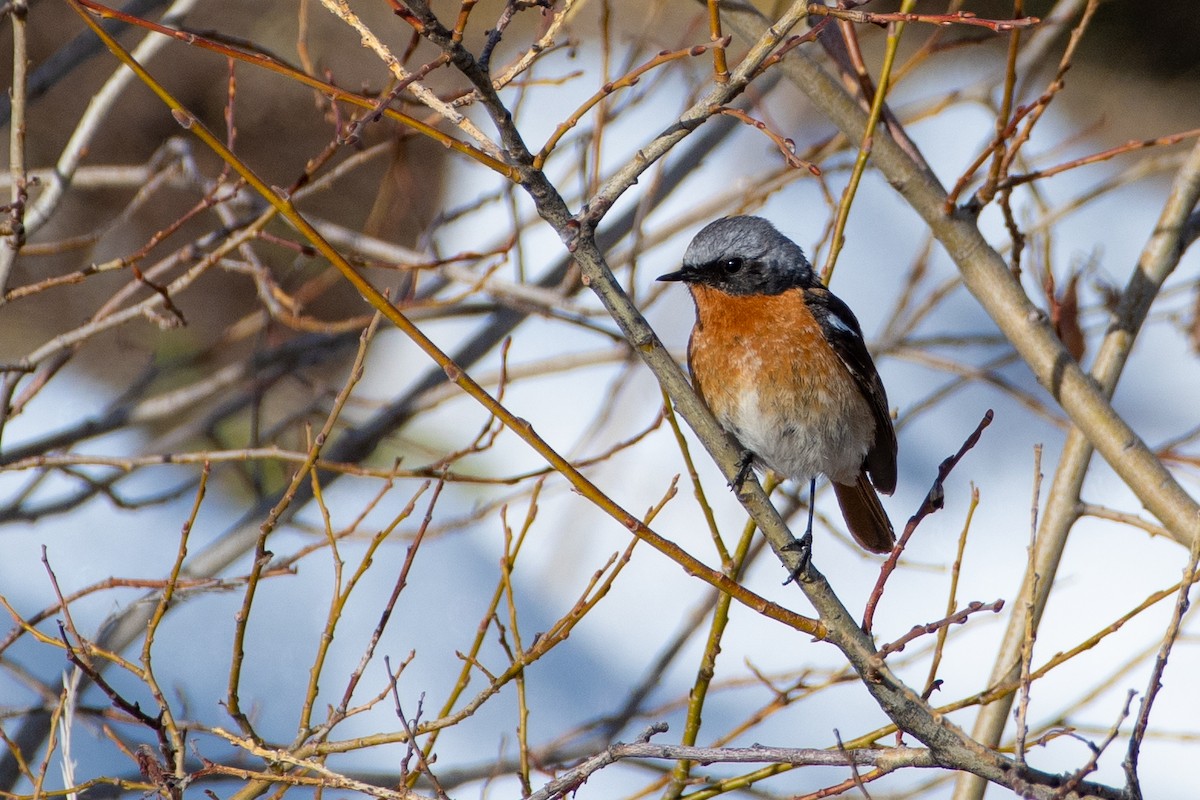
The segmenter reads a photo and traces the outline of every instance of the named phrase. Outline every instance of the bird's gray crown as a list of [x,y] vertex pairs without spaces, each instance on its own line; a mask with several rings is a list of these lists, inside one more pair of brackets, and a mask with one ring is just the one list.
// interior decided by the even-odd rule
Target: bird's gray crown
[[751,216],[734,216],[716,220],[701,230],[687,247],[683,259],[683,269],[663,278],[708,285],[734,295],[775,294],[800,286],[809,287],[818,283],[812,269],[801,248],[781,233],[767,219]]

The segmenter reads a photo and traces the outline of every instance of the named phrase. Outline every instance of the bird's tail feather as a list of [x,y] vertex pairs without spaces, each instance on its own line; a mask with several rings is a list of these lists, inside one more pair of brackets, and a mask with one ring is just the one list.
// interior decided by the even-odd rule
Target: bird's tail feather
[[855,484],[841,484],[833,481],[833,487],[850,533],[858,544],[869,551],[877,553],[889,553],[892,549],[895,539],[894,531],[875,490],[869,482],[865,473],[860,473]]

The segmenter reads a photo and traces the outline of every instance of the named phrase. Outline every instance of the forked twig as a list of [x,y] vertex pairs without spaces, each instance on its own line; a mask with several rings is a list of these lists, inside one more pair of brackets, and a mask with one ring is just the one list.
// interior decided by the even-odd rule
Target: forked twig
[[879,576],[865,608],[862,624],[863,631],[869,634],[872,629],[874,613],[881,598],[887,581],[898,564],[900,555],[916,528],[924,518],[944,506],[944,481],[966,453],[976,445],[980,438],[984,429],[990,425],[994,417],[994,412],[989,408],[977,426],[964,442],[957,453],[945,459],[939,466],[938,473],[930,489],[918,510],[909,520],[902,535],[881,568]]

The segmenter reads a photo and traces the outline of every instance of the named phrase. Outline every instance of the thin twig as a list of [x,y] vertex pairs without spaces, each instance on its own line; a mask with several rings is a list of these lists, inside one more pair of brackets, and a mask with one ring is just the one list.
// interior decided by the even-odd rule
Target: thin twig
[[1125,759],[1122,764],[1126,777],[1126,788],[1132,797],[1140,799],[1143,795],[1138,774],[1138,764],[1141,746],[1148,729],[1151,709],[1159,691],[1162,687],[1162,678],[1173,647],[1179,636],[1183,619],[1190,606],[1190,591],[1196,580],[1198,563],[1200,559],[1200,535],[1193,540],[1175,604],[1140,705],[1133,732],[1130,738]]
[[483,151],[493,158],[503,160],[500,150],[472,121],[452,106],[442,100],[419,81],[413,80],[400,61],[380,38],[367,26],[351,8],[347,0],[320,0],[326,9],[345,22],[359,34],[362,46],[372,51],[386,66],[398,82],[405,86],[414,97],[472,138]]
[[1056,175],[1081,166],[1103,162],[1120,155],[1148,148],[1168,146],[1190,139],[1200,137],[1200,127],[1174,134],[1128,141],[1123,144],[1089,155],[1070,160],[1062,164],[1017,175],[1010,175],[997,183],[998,190],[1008,189],[1027,183]]
[[[947,617],[957,606],[957,592],[967,537],[974,515],[979,503],[980,495],[978,487],[972,485],[971,496],[966,519],[959,535],[955,558],[951,567],[951,577],[946,606]],[[928,699],[941,683],[937,676],[950,626],[944,626],[938,630],[934,650],[924,688],[921,695],[923,699]]]
[[527,800],[549,800],[567,796],[597,771],[624,759],[639,758],[677,760],[683,759],[705,763],[760,763],[834,766],[874,765],[892,769],[899,765],[914,767],[931,767],[935,765],[931,752],[920,748],[887,748],[836,750],[757,746],[745,748],[712,748],[651,744],[648,740],[654,733],[666,732],[666,724],[658,723],[643,734],[640,741],[633,743],[617,743],[552,781],[530,796]]
[[722,107],[718,112],[724,115],[730,116],[760,131],[773,141],[789,166],[798,169],[804,169],[814,176],[821,176],[821,170],[814,164],[799,158],[796,154],[794,141],[775,132],[765,123],[751,117],[741,109]]
[[614,93],[637,84],[642,76],[654,69],[677,60],[697,57],[706,53],[710,46],[697,45],[691,47],[670,51],[662,51],[646,62],[618,78],[605,84],[558,125],[541,149],[533,158],[532,165],[535,170],[540,170],[563,136],[579,123],[584,115],[602,101]]
[[[830,241],[830,248],[821,271],[821,278],[824,283],[829,283],[844,243],[844,234],[851,207],[872,149],[876,127],[883,116],[893,67],[901,37],[905,27],[902,18],[908,16],[917,0],[902,0],[900,12],[897,19],[889,23],[883,62],[870,104],[866,125],[863,131],[850,177],[843,191],[837,210]],[[862,14],[866,12],[849,12],[853,15]],[[827,8],[821,5],[814,4],[817,8]]]
[[946,458],[939,466],[938,473],[930,489],[918,510],[909,520],[900,538],[886,561],[881,567],[879,576],[865,608],[861,627],[863,631],[869,634],[872,630],[874,614],[882,595],[888,579],[898,565],[899,557],[916,528],[925,517],[943,507],[945,494],[944,481],[966,453],[978,443],[984,429],[990,425],[994,416],[993,410],[988,409],[974,430],[966,439],[955,454]]
[[[920,14],[903,11],[893,13],[864,11],[856,9],[847,9],[828,6],[818,3],[811,3],[808,10],[814,16],[828,16],[854,23],[879,25],[883,26],[895,23],[922,23],[942,26],[957,25],[985,27],[996,32],[1005,32],[1034,26],[1040,23],[1040,19],[1033,17],[1021,17],[1005,20],[986,19],[977,17],[974,13],[962,11],[948,14]],[[901,8],[911,8],[911,4]]]
[[922,636],[940,632],[952,625],[965,624],[971,615],[983,611],[990,611],[998,614],[1004,607],[1004,599],[998,599],[990,603],[984,603],[980,601],[973,601],[963,608],[939,620],[923,625],[916,625],[907,633],[898,639],[879,647],[879,656],[884,657],[892,653],[904,650],[906,646],[914,640]]
[[1017,763],[1023,767],[1025,763],[1025,751],[1028,732],[1027,720],[1032,682],[1030,678],[1034,646],[1038,631],[1034,621],[1033,607],[1037,593],[1037,587],[1040,577],[1033,570],[1037,549],[1038,516],[1041,499],[1040,491],[1043,477],[1041,467],[1042,445],[1034,445],[1034,476],[1030,514],[1030,536],[1027,550],[1029,567],[1034,579],[1026,587],[1028,591],[1022,601],[1025,606],[1025,627],[1021,656],[1019,700],[1016,715],[1016,733],[1015,756]]

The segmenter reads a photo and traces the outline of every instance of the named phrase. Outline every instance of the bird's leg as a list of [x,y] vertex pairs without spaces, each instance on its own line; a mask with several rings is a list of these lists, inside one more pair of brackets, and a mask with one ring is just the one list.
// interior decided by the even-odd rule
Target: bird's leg
[[810,479],[810,490],[808,506],[808,517],[806,530],[804,536],[811,540],[814,520],[815,498],[815,490],[816,476]]
[[800,575],[806,571],[811,562],[812,552],[812,530],[814,521],[815,489],[816,478],[814,476],[810,482],[810,489],[807,528],[805,532],[800,538],[795,540],[784,548],[787,552],[797,552],[799,558],[797,567],[790,573],[788,578],[784,581],[784,585],[798,579]]
[[752,472],[755,457],[754,453],[749,450],[744,450],[737,464],[737,471],[733,479],[729,484],[731,491],[738,492]]

